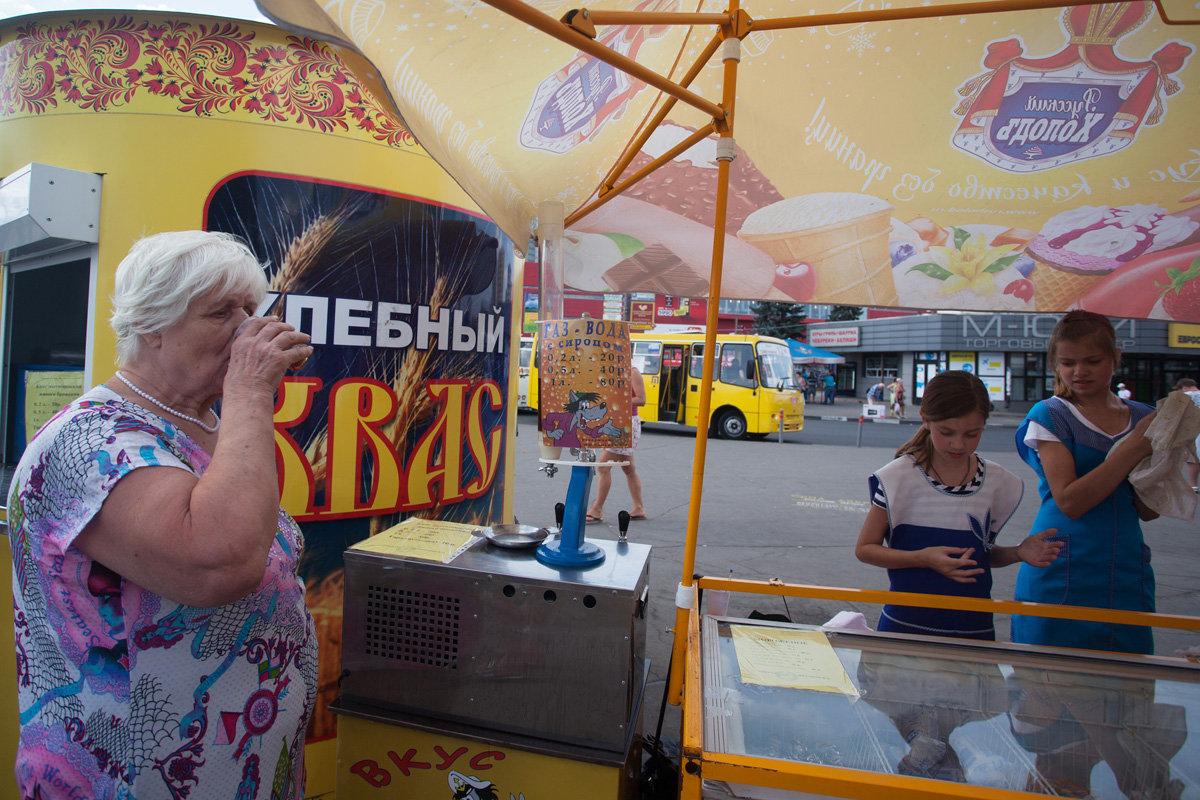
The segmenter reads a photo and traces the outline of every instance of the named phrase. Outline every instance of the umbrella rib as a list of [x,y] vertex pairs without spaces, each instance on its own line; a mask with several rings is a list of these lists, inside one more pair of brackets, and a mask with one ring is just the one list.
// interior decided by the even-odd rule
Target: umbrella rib
[[596,200],[578,209],[565,219],[565,223],[568,227],[589,214],[637,183],[662,166],[668,163],[716,131],[717,123],[713,122],[699,129],[651,162],[603,194]]
[[[601,181],[601,189],[611,188],[615,180],[625,171],[641,149],[666,118],[677,102],[677,98],[669,96],[640,133],[628,144],[618,160]],[[680,86],[687,88],[705,67],[717,50],[724,38],[722,33],[717,32],[698,56],[692,66],[680,81]]]
[[533,8],[520,0],[482,0],[488,5],[519,20],[644,82],[688,104],[717,120],[725,119],[725,111],[718,105],[683,87],[632,59],[622,55],[595,41],[566,24]]

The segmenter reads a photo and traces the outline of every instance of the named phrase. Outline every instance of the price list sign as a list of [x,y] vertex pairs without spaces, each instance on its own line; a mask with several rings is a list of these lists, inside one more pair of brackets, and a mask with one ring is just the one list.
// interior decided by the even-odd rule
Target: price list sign
[[539,410],[544,444],[553,447],[582,448],[626,448],[630,446],[632,423],[631,350],[627,323],[622,321],[590,319],[544,321],[540,323],[539,346]]

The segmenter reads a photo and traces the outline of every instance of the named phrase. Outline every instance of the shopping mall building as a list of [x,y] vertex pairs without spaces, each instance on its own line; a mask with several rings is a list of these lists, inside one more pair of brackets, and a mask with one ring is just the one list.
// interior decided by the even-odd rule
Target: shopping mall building
[[[1059,314],[938,313],[809,325],[809,343],[844,355],[846,364],[838,368],[839,393],[861,397],[877,381],[901,377],[911,398],[921,398],[926,381],[942,369],[963,369],[975,372],[987,385],[995,403],[1020,411],[1053,393],[1052,369],[1047,359],[1048,340]],[[1180,377],[1200,378],[1200,326],[1153,320],[1112,319],[1124,357],[1115,378],[1133,390],[1134,398],[1149,403],[1165,395]]]

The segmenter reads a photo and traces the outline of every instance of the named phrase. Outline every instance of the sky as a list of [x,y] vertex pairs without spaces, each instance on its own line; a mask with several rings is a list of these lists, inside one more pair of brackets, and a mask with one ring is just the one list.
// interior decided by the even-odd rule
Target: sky
[[257,9],[252,0],[144,0],[140,3],[136,0],[0,0],[0,19],[45,11],[95,9],[130,9],[148,11],[168,11],[201,13],[230,18],[263,21],[267,20]]

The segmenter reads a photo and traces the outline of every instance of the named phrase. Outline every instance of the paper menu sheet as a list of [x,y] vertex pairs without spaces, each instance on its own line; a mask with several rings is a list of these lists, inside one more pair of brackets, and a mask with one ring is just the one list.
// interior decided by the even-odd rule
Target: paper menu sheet
[[823,631],[784,629],[742,625],[735,625],[730,628],[741,676],[742,683],[843,694],[854,698],[859,695]]
[[448,564],[479,540],[478,527],[466,524],[416,518],[410,518],[353,546],[354,550],[436,562]]

